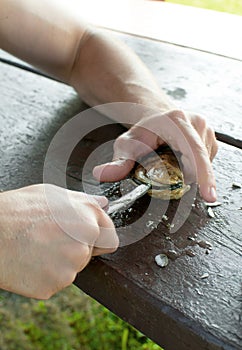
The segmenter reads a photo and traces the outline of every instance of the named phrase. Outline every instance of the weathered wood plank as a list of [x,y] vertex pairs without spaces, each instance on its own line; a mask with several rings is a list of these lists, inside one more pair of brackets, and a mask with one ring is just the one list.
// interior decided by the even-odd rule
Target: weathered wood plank
[[[168,221],[161,221],[162,202],[157,199],[144,220],[125,229],[120,235],[121,239],[130,238],[132,242],[142,238],[139,242],[121,248],[115,253],[93,261],[77,278],[76,283],[79,287],[98,300],[167,349],[239,349],[240,339],[241,276],[242,251],[241,236],[241,212],[242,196],[241,189],[234,189],[232,185],[234,181],[242,182],[242,151],[220,143],[220,151],[214,163],[219,199],[222,206],[213,209],[215,217],[210,219],[206,207],[198,196],[187,220],[177,232],[171,233],[167,224],[171,222],[179,202],[172,202],[167,211]],[[147,196],[134,203],[132,211],[113,218],[118,228],[121,222],[128,225],[142,216],[149,200]],[[68,174],[73,177],[69,185],[73,188],[80,188],[81,172],[77,170],[74,160],[84,159],[81,151],[85,146],[84,140],[78,151],[74,152]],[[168,266],[162,269],[156,265],[154,257],[163,252],[171,258]],[[89,193],[98,193],[98,187],[92,186]],[[91,181],[91,171],[87,177]],[[95,139],[94,148],[98,146]],[[95,283],[93,288],[93,274]]]
[[242,62],[194,50],[141,38],[134,37],[130,35],[116,34],[133,49],[138,54],[151,70],[155,76],[159,84],[176,103],[181,109],[193,111],[202,115],[207,118],[209,124],[213,126],[215,130],[241,140],[242,136],[242,120],[241,116],[242,104],[241,98],[242,94],[241,82],[242,76]]
[[46,151],[53,136],[62,125],[73,116],[82,109],[87,107],[81,101],[73,89],[65,85],[50,80],[18,69],[5,64],[0,64],[0,71],[1,76],[0,83],[1,97],[0,112],[0,123],[1,133],[0,137],[1,147],[1,161],[0,176],[2,189],[11,189],[43,181],[42,170]]

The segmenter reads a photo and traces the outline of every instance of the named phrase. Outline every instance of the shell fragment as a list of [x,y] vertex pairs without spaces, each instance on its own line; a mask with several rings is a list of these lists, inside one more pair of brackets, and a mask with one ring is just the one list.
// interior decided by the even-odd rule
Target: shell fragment
[[206,207],[215,207],[220,206],[223,204],[221,202],[217,201],[213,202],[209,203],[211,202],[205,202]]
[[208,207],[207,211],[209,216],[209,217],[214,218],[215,216],[215,215],[211,207]]
[[155,261],[158,266],[162,267],[166,267],[168,265],[169,261],[168,257],[164,254],[159,254],[155,256]]

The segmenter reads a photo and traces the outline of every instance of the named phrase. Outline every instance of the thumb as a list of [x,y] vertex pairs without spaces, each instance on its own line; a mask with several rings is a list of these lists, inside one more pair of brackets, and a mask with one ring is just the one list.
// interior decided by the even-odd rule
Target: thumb
[[113,160],[110,162],[96,166],[93,170],[93,176],[100,181],[114,182],[122,179],[130,172],[134,165],[135,161],[139,155],[139,149],[138,144],[142,143],[131,136],[129,131],[128,131],[117,138],[114,144]]
[[135,162],[131,159],[127,159],[122,157],[117,159],[114,153],[115,160],[112,161],[107,163],[96,166],[93,170],[93,176],[98,180],[103,182],[107,181],[108,182],[112,182],[117,181],[122,179],[130,172],[133,167]]

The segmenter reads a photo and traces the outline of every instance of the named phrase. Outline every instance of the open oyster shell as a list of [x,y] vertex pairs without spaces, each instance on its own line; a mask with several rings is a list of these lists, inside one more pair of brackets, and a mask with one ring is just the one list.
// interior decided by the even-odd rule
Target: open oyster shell
[[134,179],[135,179],[143,183],[151,184],[152,188],[147,192],[150,196],[166,200],[173,199],[178,199],[182,197],[190,188],[190,186],[185,184],[183,174],[179,166],[177,159],[170,149],[166,149],[158,155],[147,157],[142,163],[142,165],[138,165],[134,172]]

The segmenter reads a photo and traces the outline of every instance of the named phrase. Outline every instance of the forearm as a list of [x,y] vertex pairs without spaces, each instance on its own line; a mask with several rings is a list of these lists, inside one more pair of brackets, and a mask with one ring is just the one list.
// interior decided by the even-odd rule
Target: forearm
[[162,112],[174,108],[174,106],[157,84],[152,74],[138,57],[124,44],[111,36],[100,31],[88,32],[84,43],[78,53],[76,59],[70,79],[70,83],[74,86],[84,100],[91,106],[109,102],[126,102],[139,103],[151,108],[158,109]]
[[158,86],[150,72],[141,61],[127,46],[97,29],[91,27],[82,21],[77,10],[66,1],[44,0],[40,2],[36,0],[0,0],[0,4],[3,11],[0,23],[0,40],[2,48],[36,66],[61,80],[70,84],[75,88],[86,103],[92,106],[112,102],[132,102],[141,104],[164,111],[173,108],[172,104]]
[[81,21],[79,17],[75,15],[73,7],[64,0],[4,0],[0,0],[1,15],[0,16],[0,40],[1,48],[20,58],[65,82],[68,81],[80,42],[88,26]]

